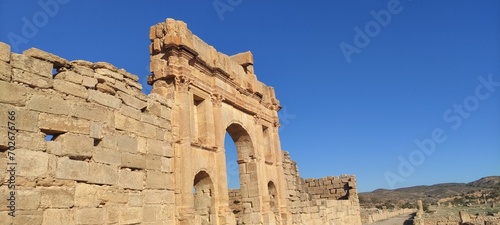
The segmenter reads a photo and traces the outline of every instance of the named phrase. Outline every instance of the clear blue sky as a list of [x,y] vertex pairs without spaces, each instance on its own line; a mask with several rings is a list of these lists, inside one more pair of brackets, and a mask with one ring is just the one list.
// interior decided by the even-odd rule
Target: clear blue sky
[[[253,52],[258,79],[275,88],[278,98],[284,108],[280,113],[282,126],[280,130],[282,149],[290,152],[293,159],[298,162],[301,176],[318,178],[329,175],[356,174],[360,191],[446,182],[468,182],[484,176],[500,175],[500,87],[494,82],[500,82],[500,1],[425,1],[421,0],[381,1],[266,1],[259,0],[149,1],[89,1],[61,0],[57,11],[47,16],[39,2],[52,2],[56,0],[16,1],[0,0],[0,41],[14,45],[7,34],[15,34],[25,39],[13,48],[17,53],[34,46],[72,60],[106,61],[139,75],[147,93],[151,89],[145,84],[149,64],[148,37],[149,27],[168,18],[183,20],[193,32],[218,50],[229,55],[249,50]],[[418,150],[414,140],[432,139],[435,128],[438,142],[429,156]],[[32,23],[35,16],[37,32],[22,32],[26,22]],[[348,61],[340,46],[351,53]],[[371,11],[380,14],[378,23]],[[399,165],[407,165],[398,173]],[[482,84],[490,82],[489,89]],[[357,27],[363,34],[355,33]]]

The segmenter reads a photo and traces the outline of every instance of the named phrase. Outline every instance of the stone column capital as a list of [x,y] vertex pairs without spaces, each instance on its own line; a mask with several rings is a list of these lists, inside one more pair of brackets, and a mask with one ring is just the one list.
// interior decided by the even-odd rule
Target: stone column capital
[[189,89],[189,87],[192,82],[188,77],[184,76],[176,76],[175,79],[175,84],[177,91],[182,92],[187,92]]
[[212,95],[211,93],[211,100],[213,104],[214,107],[219,107],[219,109],[222,105],[222,101],[226,100],[225,99],[221,94],[217,93],[213,93]]

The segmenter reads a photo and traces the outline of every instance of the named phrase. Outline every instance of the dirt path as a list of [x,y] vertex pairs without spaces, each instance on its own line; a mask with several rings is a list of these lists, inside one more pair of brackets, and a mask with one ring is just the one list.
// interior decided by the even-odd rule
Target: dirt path
[[368,224],[371,225],[412,225],[411,219],[410,221],[411,215],[402,215],[400,216],[391,218],[387,220],[379,221],[374,223]]

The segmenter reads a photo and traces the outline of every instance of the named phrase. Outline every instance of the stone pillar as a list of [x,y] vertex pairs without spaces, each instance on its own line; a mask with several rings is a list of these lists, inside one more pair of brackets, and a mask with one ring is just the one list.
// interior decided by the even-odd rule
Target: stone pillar
[[275,164],[278,176],[277,184],[278,195],[278,199],[280,210],[281,224],[287,225],[292,223],[291,219],[291,215],[288,209],[288,199],[287,201],[288,194],[287,185],[285,177],[285,173],[283,167],[283,155],[281,152],[281,145],[279,137],[279,122],[278,118],[276,118],[272,128],[273,134],[273,141],[275,150],[274,150],[273,154],[275,154],[276,160]]
[[176,184],[176,203],[179,208],[180,220],[193,221],[194,211],[194,197],[192,193],[192,188],[194,176],[191,172],[191,168],[193,168],[192,162],[189,158],[193,157],[191,149],[191,106],[192,100],[189,91],[190,80],[183,76],[176,76],[174,82],[175,88],[174,107],[175,109],[173,113],[172,126],[175,126],[179,129],[177,135],[174,140],[174,146],[176,158],[175,172]]
[[222,224],[236,224],[235,218],[229,206],[229,200],[227,180],[227,176],[226,160],[224,146],[225,128],[223,122],[221,109],[222,105],[222,101],[224,100],[223,96],[219,94],[211,94],[212,109],[213,113],[208,115],[213,115],[212,119],[213,123],[213,131],[212,136],[214,147],[216,148],[217,156],[216,162],[220,172],[216,175],[218,180],[214,184],[219,191],[219,195],[217,199],[219,207],[219,222]]
[[467,213],[463,211],[459,211],[460,220],[461,224],[468,222],[472,221],[471,220],[470,215]]
[[423,208],[422,200],[418,200],[418,213],[423,214],[424,213]]

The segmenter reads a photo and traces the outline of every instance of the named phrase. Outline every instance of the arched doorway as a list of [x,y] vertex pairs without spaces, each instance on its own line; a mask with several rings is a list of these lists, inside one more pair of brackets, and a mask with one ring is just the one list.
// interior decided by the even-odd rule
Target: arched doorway
[[215,212],[214,201],[215,203],[214,192],[214,186],[209,174],[204,171],[200,171],[194,178],[193,187],[194,203],[194,207],[196,214],[199,219],[200,224],[205,225],[215,224],[215,220],[214,216]]
[[[258,213],[261,209],[255,207],[260,207],[258,176],[257,175],[257,166],[255,158],[255,152],[251,137],[247,131],[240,124],[234,123],[225,128],[236,147],[237,157],[236,161],[238,166],[239,176],[239,183],[240,181],[239,189],[233,189],[229,188],[229,204],[236,218],[237,224],[241,224],[243,218],[245,213]],[[229,149],[225,149],[226,152]]]

